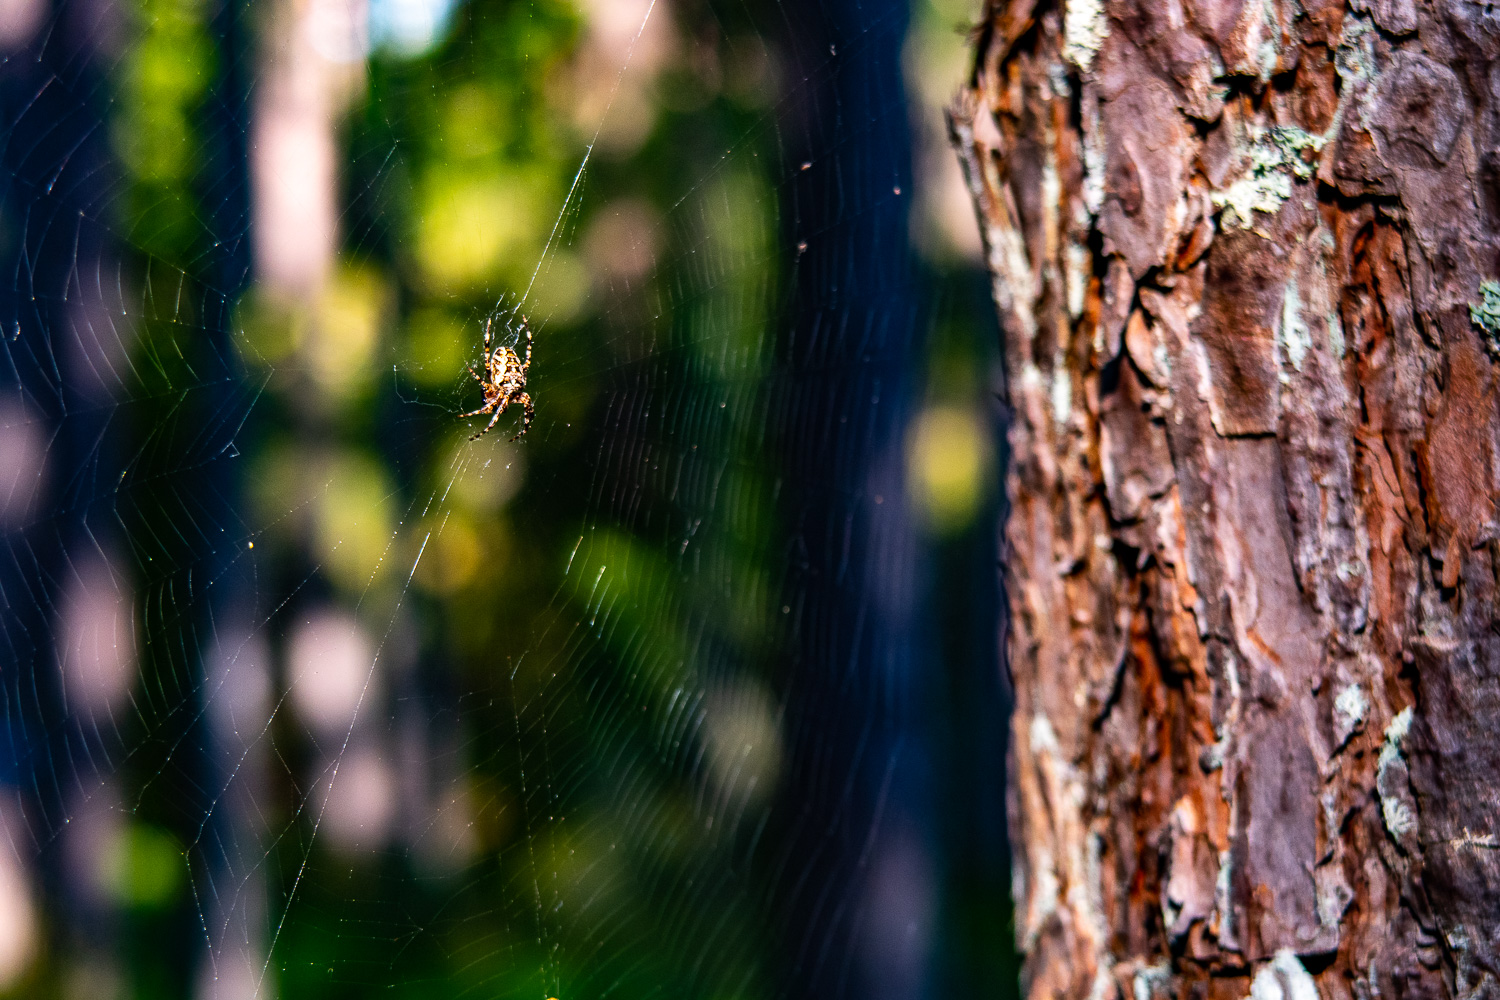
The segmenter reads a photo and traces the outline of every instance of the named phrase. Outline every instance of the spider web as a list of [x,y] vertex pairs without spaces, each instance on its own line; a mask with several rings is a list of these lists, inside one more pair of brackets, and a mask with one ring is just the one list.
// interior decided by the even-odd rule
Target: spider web
[[[0,1],[0,591],[0,830],[0,995],[74,997],[911,997],[946,990],[1012,995],[1003,834],[1004,700],[997,655],[996,427],[990,306],[936,109],[963,72],[965,4],[680,0],[314,0],[255,8],[211,0]],[[535,332],[532,430],[517,442],[518,407],[475,442],[478,344],[485,319],[515,348],[523,313]]]

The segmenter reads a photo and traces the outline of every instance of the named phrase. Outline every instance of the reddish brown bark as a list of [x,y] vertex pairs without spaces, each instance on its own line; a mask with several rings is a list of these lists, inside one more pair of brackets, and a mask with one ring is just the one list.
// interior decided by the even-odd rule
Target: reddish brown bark
[[1132,0],[991,1],[977,36],[977,72],[952,113],[953,132],[979,212],[1002,327],[1012,420],[1007,569],[1016,706],[1011,772],[1018,934],[1029,997],[1287,997],[1500,996],[1500,478],[1496,359],[1499,354],[1500,196],[1500,17],[1469,0]]

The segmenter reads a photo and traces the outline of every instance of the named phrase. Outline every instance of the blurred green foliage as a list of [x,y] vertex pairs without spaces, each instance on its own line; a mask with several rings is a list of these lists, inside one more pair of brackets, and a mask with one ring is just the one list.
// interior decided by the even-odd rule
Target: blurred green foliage
[[[236,59],[252,65],[291,3],[231,11],[260,37],[234,52],[211,0],[129,0],[129,30],[115,76],[110,141],[125,174],[119,209],[139,301],[127,415],[133,456],[120,501],[142,585],[140,707],[122,734],[129,819],[110,856],[110,891],[121,907],[126,996],[167,1000],[196,990],[194,962],[224,878],[211,857],[224,809],[213,796],[185,797],[183,728],[218,692],[205,688],[197,644],[207,632],[186,569],[211,550],[223,565],[252,567],[254,628],[270,647],[275,718],[256,750],[268,764],[254,831],[228,843],[234,865],[266,884],[267,993],[279,997],[696,997],[747,1000],[779,993],[784,947],[769,923],[756,843],[785,765],[772,674],[787,661],[794,609],[781,603],[782,540],[767,394],[787,292],[775,107],[784,55],[757,33],[755,17],[780,18],[775,3],[661,5],[662,48],[622,77],[623,53],[599,45],[597,26],[610,0],[468,0],[430,52],[374,51],[337,123],[340,244],[326,281],[302,299],[256,285],[230,287],[210,263],[248,234],[224,231],[205,192],[216,135],[205,110]],[[377,850],[350,851],[319,830],[327,751],[284,703],[288,637],[319,604],[351,611],[379,647],[384,683],[365,710],[388,758],[430,773],[448,816],[402,816]],[[949,386],[938,374],[930,426],[912,461],[938,530],[956,538],[974,526],[992,456],[974,415],[982,385]],[[533,431],[513,444],[518,415],[470,443],[481,330],[488,319],[515,345],[517,309],[536,329]],[[234,481],[180,483],[210,462],[194,434],[237,392],[251,396],[250,419],[236,430]],[[71,990],[61,951],[39,980],[53,995]],[[234,299],[228,330],[214,329],[214,296]],[[232,508],[203,514],[193,490],[218,494]]]
[[[766,563],[775,531],[763,419],[753,400],[771,365],[780,273],[768,135],[749,128],[773,94],[744,52],[765,50],[749,29],[681,4],[666,32],[670,52],[630,83],[618,114],[646,122],[623,139],[607,128],[579,185],[576,180],[619,65],[599,65],[585,12],[557,0],[472,0],[434,50],[412,57],[377,51],[339,129],[341,251],[330,276],[312,299],[290,300],[252,284],[237,304],[229,342],[259,395],[237,440],[258,594],[274,656],[309,601],[351,607],[373,636],[408,630],[416,682],[392,681],[433,731],[415,753],[442,753],[471,842],[457,866],[434,866],[398,834],[388,850],[351,855],[313,833],[317,752],[287,708],[274,721],[263,839],[237,845],[238,862],[269,879],[270,987],[278,997],[707,995],[746,998],[769,993],[772,949],[748,874],[726,880],[775,787],[779,743],[765,679],[781,619]],[[148,307],[139,327],[139,441],[161,436],[199,376],[204,296],[222,290],[201,262],[218,239],[202,201],[204,103],[222,68],[203,0],[136,0],[111,133],[128,178],[121,209]],[[165,845],[194,842],[203,830],[151,787],[171,750],[163,747],[132,769],[141,820],[123,842],[117,892],[130,903],[122,919],[146,934],[199,916],[212,875]],[[538,330],[531,382],[539,419],[527,439],[510,444],[511,419],[475,444],[456,414],[473,407],[481,323],[520,306]],[[149,691],[196,699],[181,619],[147,617],[146,648],[164,650],[142,680]],[[134,996],[184,996],[192,981],[143,950],[128,961]],[[164,586],[191,557],[191,542],[137,555],[143,576]],[[155,472],[170,479],[184,458],[164,442]],[[598,456],[650,452],[649,461],[606,469]],[[745,804],[738,816],[703,807],[703,796]],[[165,536],[167,515],[141,506],[140,519]]]
[[207,31],[208,0],[140,0],[127,6],[132,39],[119,71],[117,111],[111,122],[112,146],[127,175],[125,214],[131,243],[145,254],[181,267],[198,247],[193,244],[206,236],[193,189],[203,164],[198,114],[220,68],[215,43]]

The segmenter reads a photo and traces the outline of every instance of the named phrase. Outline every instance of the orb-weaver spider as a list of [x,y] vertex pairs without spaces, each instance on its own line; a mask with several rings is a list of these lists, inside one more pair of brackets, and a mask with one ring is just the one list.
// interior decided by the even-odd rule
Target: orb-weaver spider
[[484,404],[474,411],[460,415],[461,419],[478,415],[494,413],[488,424],[470,437],[471,441],[478,439],[494,427],[500,417],[512,403],[520,405],[525,408],[521,428],[510,440],[514,441],[527,433],[534,416],[534,403],[525,386],[532,357],[533,333],[525,316],[519,316],[519,327],[526,340],[524,361],[510,346],[498,345],[491,350],[494,323],[493,318],[485,321],[483,343],[485,372],[482,376],[471,365],[468,370],[482,386]]

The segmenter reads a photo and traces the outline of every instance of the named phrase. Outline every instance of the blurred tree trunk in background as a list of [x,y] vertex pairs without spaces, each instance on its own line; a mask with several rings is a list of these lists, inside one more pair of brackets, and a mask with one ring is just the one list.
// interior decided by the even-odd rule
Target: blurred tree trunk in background
[[976,75],[953,109],[952,128],[977,205],[1001,317],[1012,422],[1006,572],[1016,704],[1010,792],[1019,939],[1030,997],[1377,997],[1500,996],[1500,548],[1495,363],[1500,354],[1500,23],[1489,6],[1454,0],[1263,0],[1020,0],[990,3],[977,35]]

